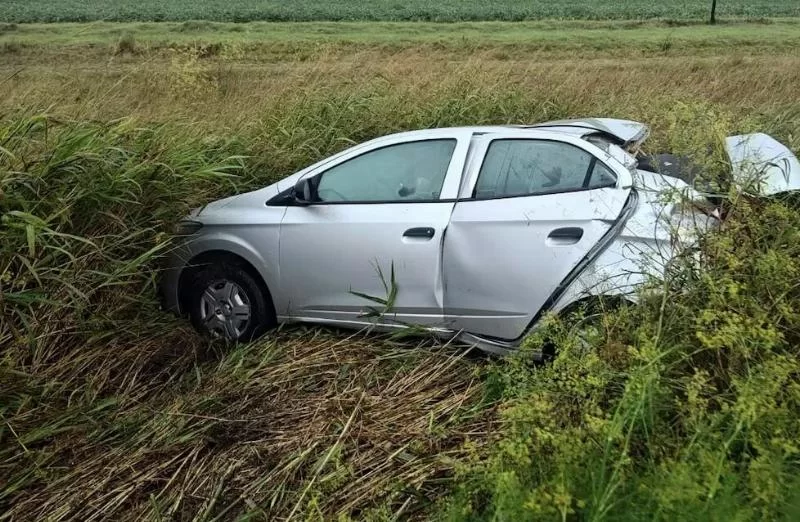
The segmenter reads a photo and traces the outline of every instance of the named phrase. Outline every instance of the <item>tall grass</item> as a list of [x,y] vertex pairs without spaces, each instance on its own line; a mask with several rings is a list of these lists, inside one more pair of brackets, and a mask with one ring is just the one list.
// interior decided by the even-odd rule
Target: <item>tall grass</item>
[[564,324],[555,323],[539,335],[557,339],[561,354],[551,366],[529,367],[524,353],[507,361],[474,360],[451,346],[397,344],[387,339],[316,330],[286,329],[255,343],[226,350],[202,341],[182,322],[159,311],[154,287],[174,222],[190,209],[218,197],[261,186],[355,142],[401,129],[484,123],[519,123],[599,113],[653,122],[652,151],[669,148],[704,161],[707,147],[728,133],[765,129],[797,149],[796,57],[679,59],[564,60],[564,56],[496,56],[497,48],[400,50],[315,50],[273,62],[203,45],[180,47],[168,59],[137,52],[79,58],[65,49],[61,68],[23,70],[5,75],[0,125],[0,519],[274,519],[525,518],[753,518],[789,516],[795,503],[797,416],[797,212],[784,204],[737,200],[726,228],[703,245],[702,254],[679,262],[657,298],[604,317],[588,355]]
[[[76,332],[102,330],[114,323],[124,332],[126,322],[136,323],[143,309],[140,296],[152,292],[153,257],[167,247],[167,233],[175,219],[198,203],[245,182],[234,174],[242,169],[241,158],[225,154],[226,145],[203,142],[200,137],[185,136],[178,142],[173,141],[165,130],[139,128],[129,121],[95,124],[60,122],[44,115],[18,118],[6,123],[0,132],[2,147],[2,177],[3,247],[4,303],[10,305],[1,336],[23,343],[33,354],[50,352],[51,338],[60,340],[63,327]],[[39,317],[49,317],[45,332],[39,332],[32,323]],[[83,317],[107,320],[108,324],[72,322]],[[59,323],[66,310],[69,324]]]
[[477,389],[460,354],[448,349],[409,351],[383,341],[306,332],[278,334],[262,342],[225,352],[206,344],[183,323],[159,311],[155,291],[160,257],[169,249],[172,224],[193,207],[225,194],[267,182],[245,166],[240,144],[162,126],[144,128],[129,120],[104,123],[61,121],[45,115],[9,118],[0,124],[0,282],[0,354],[0,458],[4,480],[0,489],[1,518],[90,520],[123,517],[223,519],[247,513],[260,517],[350,512],[382,504],[388,512],[418,510],[419,500],[437,491],[428,480],[450,466],[441,452],[456,451],[460,427],[469,425]]

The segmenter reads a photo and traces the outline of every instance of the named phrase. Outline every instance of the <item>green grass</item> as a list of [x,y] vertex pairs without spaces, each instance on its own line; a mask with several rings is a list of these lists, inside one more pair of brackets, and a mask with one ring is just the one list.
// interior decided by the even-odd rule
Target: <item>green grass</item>
[[342,45],[369,47],[406,47],[430,44],[461,51],[471,46],[514,46],[536,50],[555,51],[559,50],[593,52],[607,50],[678,51],[731,49],[789,49],[800,45],[800,22],[792,18],[758,23],[737,22],[713,27],[696,24],[677,25],[660,22],[621,21],[614,22],[548,21],[510,23],[502,22],[463,22],[448,24],[417,22],[324,22],[290,23],[254,22],[244,24],[205,22],[123,23],[57,24],[40,24],[20,25],[0,33],[0,42],[12,42],[21,46],[51,46],[112,45],[123,36],[132,37],[144,49],[199,42],[269,47],[279,46]]
[[690,61],[706,57],[719,57],[791,54],[800,46],[800,24],[797,19],[777,19],[760,22],[732,22],[712,27],[694,23],[675,24],[656,21],[604,21],[460,22],[448,24],[421,22],[261,22],[239,23],[205,22],[114,23],[108,22],[16,25],[0,34],[0,82],[4,74],[17,76],[21,67],[38,68],[43,61],[52,61],[59,67],[70,63],[79,68],[108,59],[111,69],[149,59],[161,61],[193,49],[204,62],[216,61],[232,71],[244,64],[284,62],[290,64],[364,53],[363,59],[381,62],[391,53],[406,53],[401,62],[414,53],[429,53],[435,56],[449,55],[452,61],[462,61],[480,57],[480,61],[494,62],[500,60],[544,63],[559,60],[617,59],[672,58],[684,56]]
[[[589,114],[645,120],[653,126],[650,151],[669,149],[704,159],[726,134],[762,130],[800,152],[800,58],[790,44],[795,25],[788,21],[771,24],[726,24],[717,28],[601,23],[465,24],[446,26],[450,38],[437,41],[436,26],[424,24],[406,41],[411,25],[247,24],[240,35],[228,24],[109,24],[26,26],[4,29],[0,62],[0,372],[0,520],[388,520],[409,519],[494,520],[797,520],[798,506],[800,375],[799,211],[780,201],[766,203],[733,197],[727,224],[694,255],[679,259],[657,294],[628,309],[607,313],[581,336],[593,348],[587,353],[566,323],[556,321],[525,341],[532,350],[546,337],[557,344],[560,354],[551,366],[531,366],[525,351],[507,360],[486,360],[426,339],[405,341],[324,329],[286,328],[249,345],[227,348],[205,342],[184,321],[159,311],[155,289],[174,223],[190,209],[216,198],[265,185],[353,143],[398,130],[453,125],[532,122]],[[559,26],[570,34],[550,50],[522,35],[559,39]]]
[[[359,2],[352,0],[337,0],[322,2],[315,0],[283,1],[227,0],[175,0],[168,2],[153,0],[116,0],[112,2],[101,0],[67,0],[37,1],[4,0],[0,21],[16,23],[108,20],[113,21],[169,21],[206,20],[238,22],[260,20],[275,21],[352,20],[423,20],[432,21],[503,20],[512,21],[546,19],[641,19],[664,18],[680,20],[698,20],[707,18],[710,4],[707,0],[666,0],[658,3],[648,0],[589,0],[566,2],[558,0],[503,0],[492,2],[482,2],[475,0],[412,0],[401,2],[390,0]],[[800,5],[792,0],[726,0],[719,3],[718,11],[719,17],[754,18],[800,15]]]
[[186,324],[159,310],[154,292],[161,258],[169,249],[172,224],[191,207],[230,192],[262,185],[268,179],[260,169],[247,166],[235,137],[219,139],[166,126],[143,126],[130,121],[102,123],[67,121],[36,115],[4,118],[0,126],[0,213],[3,217],[0,232],[0,419],[0,518],[89,520],[95,517],[159,519],[164,516],[208,519],[246,514],[259,520],[296,512],[303,514],[374,507],[377,494],[389,503],[442,492],[431,478],[452,468],[445,457],[460,454],[458,430],[465,429],[478,417],[479,384],[463,354],[423,339],[419,350],[376,337],[298,329],[272,334],[259,342],[235,348],[214,347],[193,333]]

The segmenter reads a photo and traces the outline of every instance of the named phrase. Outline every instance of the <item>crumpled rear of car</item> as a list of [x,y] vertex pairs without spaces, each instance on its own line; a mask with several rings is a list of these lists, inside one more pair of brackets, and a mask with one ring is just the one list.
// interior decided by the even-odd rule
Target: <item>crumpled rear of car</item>
[[[635,289],[652,277],[662,277],[668,262],[679,252],[684,252],[696,245],[698,237],[713,227],[721,226],[723,218],[718,196],[705,194],[687,183],[695,179],[697,167],[685,158],[669,154],[661,154],[653,163],[645,162],[635,171],[634,184],[637,194],[636,207],[616,237],[596,260],[588,266],[564,294],[554,308],[556,311],[583,297],[593,295],[620,295],[635,299]],[[730,181],[742,191],[753,196],[771,196],[800,190],[800,163],[790,149],[765,133],[727,137],[725,144],[730,161]]]

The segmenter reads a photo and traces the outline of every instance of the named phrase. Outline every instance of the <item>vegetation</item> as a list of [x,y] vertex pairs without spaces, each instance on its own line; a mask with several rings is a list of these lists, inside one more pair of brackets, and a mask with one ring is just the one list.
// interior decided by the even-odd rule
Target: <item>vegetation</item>
[[781,202],[763,203],[734,197],[733,209],[722,231],[706,237],[699,256],[690,256],[675,263],[656,297],[644,298],[639,305],[601,315],[598,327],[576,333],[557,321],[527,341],[529,346],[541,345],[543,335],[555,340],[561,355],[550,365],[537,368],[525,363],[524,351],[504,366],[493,368],[487,381],[501,399],[502,434],[487,452],[479,450],[459,474],[457,492],[449,504],[450,520],[514,520],[579,518],[590,520],[795,520],[800,514],[797,438],[800,434],[800,381],[798,292],[800,211]]
[[[85,66],[88,52],[93,60],[107,57],[109,48],[122,40],[135,41],[138,53],[149,57],[169,49],[206,46],[205,59],[225,49],[245,52],[247,61],[292,61],[318,54],[361,51],[414,49],[419,52],[450,50],[460,61],[470,54],[485,50],[506,52],[511,57],[530,60],[532,54],[549,61],[557,51],[565,58],[615,54],[628,59],[636,52],[665,56],[688,55],[719,55],[720,51],[746,53],[771,53],[796,49],[800,44],[800,25],[794,19],[728,23],[717,27],[656,21],[559,22],[543,21],[511,23],[499,22],[467,22],[448,24],[418,22],[378,23],[350,22],[282,23],[219,23],[203,21],[152,23],[35,24],[11,25],[0,31],[0,43],[13,47],[7,63],[17,63],[26,56],[38,64],[44,49],[61,57],[75,50],[77,65]],[[226,63],[236,56],[226,55]]]
[[460,352],[441,348],[416,350],[373,339],[300,330],[276,334],[261,342],[226,351],[203,342],[184,324],[159,311],[154,294],[159,256],[167,250],[170,224],[190,207],[254,182],[232,143],[183,134],[174,137],[166,128],[143,128],[128,122],[98,124],[62,121],[41,115],[11,117],[0,128],[2,148],[2,322],[0,328],[3,364],[0,368],[0,451],[4,480],[0,494],[6,516],[25,519],[66,518],[85,520],[121,516],[212,518],[246,512],[268,518],[273,514],[312,513],[359,509],[375,502],[375,493],[407,503],[431,488],[427,480],[451,466],[444,461],[448,452],[458,452],[459,431],[468,429],[479,389]]
[[0,40],[0,190],[0,520],[191,519],[507,519],[797,519],[799,403],[799,212],[786,201],[759,202],[733,195],[726,227],[703,242],[700,253],[678,261],[656,295],[643,296],[642,304],[607,313],[578,338],[565,322],[554,321],[526,342],[530,349],[547,337],[559,347],[558,358],[547,366],[531,366],[524,351],[508,360],[482,358],[423,338],[412,342],[320,329],[288,328],[252,344],[226,349],[197,338],[185,323],[159,311],[154,286],[173,225],[188,209],[220,196],[258,187],[359,140],[402,129],[462,124],[521,123],[595,113],[652,122],[651,149],[684,152],[716,169],[721,136],[760,129],[800,150],[800,106],[796,97],[800,57],[771,31],[793,31],[790,23],[758,27],[759,35],[736,46],[714,36],[694,39],[659,25],[640,28],[657,35],[644,46],[640,30],[594,46],[592,30],[568,24],[574,42],[498,35],[484,40],[466,24],[464,41],[444,44],[431,37],[401,38],[409,26],[353,27],[351,36],[331,38],[325,23],[262,43],[233,38],[209,25],[177,32],[158,26],[87,26],[55,27],[51,42],[41,38],[42,28],[5,28]]
[[[707,20],[709,5],[708,0],[667,0],[660,2],[645,0],[586,0],[578,2],[564,2],[556,0],[501,0],[489,3],[475,0],[410,0],[403,2],[384,0],[357,2],[353,0],[332,0],[325,2],[302,0],[291,2],[276,0],[175,0],[168,2],[156,0],[53,0],[48,2],[19,0],[4,0],[0,21],[19,23],[41,22],[132,21],[170,21],[203,20],[240,22],[253,21],[345,21],[362,20],[399,21],[403,20],[448,22],[474,20],[495,20],[512,21],[550,19],[642,19],[665,18],[677,20]],[[718,14],[723,17],[756,18],[800,15],[800,7],[795,2],[779,0],[727,0],[719,5]]]

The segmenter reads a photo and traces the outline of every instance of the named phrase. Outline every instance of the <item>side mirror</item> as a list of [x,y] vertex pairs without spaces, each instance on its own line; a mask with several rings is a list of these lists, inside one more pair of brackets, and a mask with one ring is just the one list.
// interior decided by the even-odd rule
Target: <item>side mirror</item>
[[311,181],[306,178],[300,178],[295,185],[292,193],[294,202],[295,204],[303,206],[309,205],[313,200],[313,194]]

